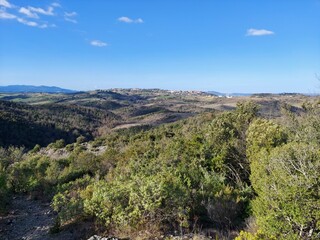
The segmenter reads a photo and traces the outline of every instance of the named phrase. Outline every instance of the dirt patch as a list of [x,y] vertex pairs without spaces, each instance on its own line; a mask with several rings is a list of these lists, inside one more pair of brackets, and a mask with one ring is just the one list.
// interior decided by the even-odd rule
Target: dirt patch
[[42,240],[51,239],[74,239],[72,232],[66,232],[66,231],[55,234],[49,234],[50,228],[54,225],[55,219],[55,215],[51,208],[49,203],[46,203],[38,200],[34,200],[25,195],[19,195],[12,198],[12,199],[9,213],[5,216],[0,216],[0,239],[6,239],[10,240],[15,239],[23,239],[27,240],[36,239]]

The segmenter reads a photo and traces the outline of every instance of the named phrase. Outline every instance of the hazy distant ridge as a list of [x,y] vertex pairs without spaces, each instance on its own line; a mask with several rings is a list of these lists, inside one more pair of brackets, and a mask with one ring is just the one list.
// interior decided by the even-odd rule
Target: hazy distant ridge
[[65,89],[53,86],[42,86],[24,85],[10,85],[8,86],[0,86],[0,92],[5,93],[18,93],[22,92],[27,93],[36,93],[40,92],[47,93],[74,93],[78,91],[67,89]]
[[219,96],[250,96],[254,94],[251,93],[223,93],[215,91],[207,91],[207,93]]

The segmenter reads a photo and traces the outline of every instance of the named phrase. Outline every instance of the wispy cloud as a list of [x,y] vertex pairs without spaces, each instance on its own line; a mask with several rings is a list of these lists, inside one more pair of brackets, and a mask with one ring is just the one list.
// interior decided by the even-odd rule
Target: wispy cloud
[[2,6],[8,8],[13,8],[13,5],[11,4],[6,0],[0,0],[0,6]]
[[135,20],[135,23],[143,23],[144,22],[143,19],[139,18]]
[[22,7],[19,9],[19,13],[21,13],[25,15],[30,18],[37,18],[38,20],[39,16],[35,13],[33,12],[28,8]]
[[15,15],[5,12],[5,11],[0,9],[0,19],[14,19],[17,17]]
[[54,2],[50,5],[57,8],[61,8],[61,5],[59,3],[55,2]]
[[30,21],[23,18],[17,16],[13,14],[11,14],[7,12],[2,9],[0,9],[0,19],[16,20],[18,22],[24,25],[26,25],[32,27],[45,28],[52,27],[56,26],[54,24],[48,25],[47,23],[43,23],[41,24],[34,21]]
[[49,25],[45,23],[46,24],[42,24],[37,27],[44,29],[50,27],[56,27],[56,25],[54,24]]
[[73,17],[77,16],[77,13],[75,12],[66,12],[64,13],[66,17]]
[[[54,12],[55,8],[61,7],[61,5],[57,2],[53,2],[49,7],[45,8],[29,6],[22,7],[16,6],[8,2],[8,0],[0,0],[0,19],[8,19],[15,20],[18,22],[27,26],[34,27],[43,28],[41,29],[52,27],[56,27],[56,25],[51,23],[49,23],[46,21],[41,20],[41,15],[50,16],[59,16],[59,12],[57,13]],[[8,8],[12,8],[13,13],[6,12]],[[73,11],[70,16],[74,16],[77,14]],[[72,19],[68,19],[72,22],[76,22],[76,20]],[[65,16],[62,12],[60,16],[66,17]],[[27,18],[31,18],[35,20],[32,20],[32,21]]]
[[17,21],[25,25],[33,27],[37,27],[38,25],[38,23],[33,21],[29,21],[22,18],[17,18]]
[[119,20],[117,21],[127,23],[132,23],[133,21],[133,20],[127,17],[121,17],[117,19]]
[[250,28],[252,29],[248,29],[246,35],[249,36],[260,36],[271,35],[275,34],[274,32],[269,30],[263,29],[258,29]]
[[103,47],[108,46],[108,44],[102,41],[98,40],[93,40],[89,43],[93,46],[98,47]]
[[48,10],[47,10],[40,8],[30,7],[31,6],[27,7],[22,7],[19,9],[19,13],[21,13],[25,15],[30,18],[34,18],[38,19],[39,18],[38,14],[46,15],[48,16],[52,16],[54,15],[53,10],[54,12],[54,8],[52,7],[48,7]]
[[46,10],[42,8],[28,7],[29,10],[33,12],[38,13],[43,15],[52,16],[54,15],[54,8],[51,6],[49,6],[47,10]]
[[69,22],[71,22],[75,24],[77,23],[77,20],[66,17],[64,19]]
[[64,19],[69,22],[75,23],[76,25],[77,21],[77,20],[73,18],[78,15],[77,14],[76,12],[65,12],[64,15]]
[[17,18],[17,21],[25,25],[32,27],[37,27],[43,29],[50,27],[54,27],[55,25],[53,24],[49,26],[47,23],[40,24],[36,22],[32,21],[29,21],[25,19],[21,18]]
[[117,20],[120,22],[127,23],[142,23],[144,22],[143,19],[140,18],[136,19],[132,19],[128,17],[124,16],[123,17],[119,17]]

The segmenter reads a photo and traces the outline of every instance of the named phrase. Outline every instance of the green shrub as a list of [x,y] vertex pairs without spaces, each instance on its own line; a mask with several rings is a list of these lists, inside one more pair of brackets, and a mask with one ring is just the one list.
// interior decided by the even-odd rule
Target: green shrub
[[9,202],[10,196],[10,192],[8,186],[7,180],[7,176],[6,172],[2,169],[0,169],[0,213],[1,213],[5,211],[7,206]]
[[46,175],[46,171],[50,163],[50,158],[45,157],[34,156],[36,157],[31,157],[13,165],[9,168],[10,172],[9,179],[10,177],[10,183],[15,192],[29,192],[37,190],[42,191],[46,188],[45,179]]
[[259,120],[252,124],[248,131],[249,154],[251,165],[251,178],[252,184],[257,196],[252,203],[254,213],[259,227],[267,237],[274,237],[277,239],[318,239],[320,232],[320,227],[319,222],[320,216],[319,211],[320,207],[319,196],[320,149],[318,144],[311,142],[306,143],[302,142],[292,142],[286,143],[287,139],[283,129],[279,126],[269,121],[263,120]]
[[69,145],[65,145],[67,146],[65,147],[67,151],[72,152],[74,149],[74,144],[67,144]]
[[76,143],[79,144],[86,142],[86,137],[82,136],[80,136],[76,139]]
[[85,176],[74,181],[66,183],[58,187],[57,191],[58,193],[53,197],[52,206],[54,210],[58,212],[58,220],[60,226],[66,223],[77,219],[86,216],[84,211],[83,204],[84,199],[81,195],[81,193],[92,181],[89,176]]
[[120,179],[109,183],[102,181],[97,182],[93,185],[91,198],[85,200],[85,207],[86,211],[100,219],[108,226],[112,226],[119,229],[124,227],[139,228],[151,223],[157,225],[167,222],[176,223],[181,225],[187,227],[188,223],[187,192],[186,188],[180,179],[169,173],[165,174],[162,173],[156,176],[149,176],[137,175],[124,181]]
[[276,240],[276,238],[268,236],[265,234],[263,234],[259,229],[256,233],[252,233],[244,231],[240,231],[239,237],[238,235],[235,239],[236,240]]
[[55,142],[48,145],[49,148],[60,149],[64,147],[65,147],[66,143],[65,145],[65,140],[63,139],[59,139],[61,140],[58,140]]

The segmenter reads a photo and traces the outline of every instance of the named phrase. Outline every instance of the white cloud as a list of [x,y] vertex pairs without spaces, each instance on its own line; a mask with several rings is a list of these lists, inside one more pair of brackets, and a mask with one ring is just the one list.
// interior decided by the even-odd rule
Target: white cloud
[[25,19],[21,18],[17,18],[17,20],[18,22],[31,27],[37,27],[43,29],[51,27],[56,27],[56,25],[54,24],[49,25],[46,23],[41,24],[33,21],[29,21]]
[[29,21],[22,18],[20,18],[15,15],[8,13],[3,10],[0,9],[0,19],[16,19],[18,22],[28,26],[34,27],[38,27],[39,26],[37,22]]
[[93,40],[89,43],[93,46],[99,47],[103,47],[108,46],[108,44],[99,40]]
[[39,17],[36,13],[32,12],[29,8],[22,7],[19,9],[19,13],[25,14],[27,16],[31,18],[39,18]]
[[13,8],[13,5],[11,4],[6,0],[0,0],[0,6],[2,6],[8,8]]
[[50,27],[46,24],[41,24],[43,25],[39,25],[39,28],[43,28],[42,29]]
[[274,34],[274,32],[269,30],[263,29],[254,29],[252,28],[247,30],[247,34],[245,35],[250,36],[257,36],[272,35]]
[[66,17],[64,19],[67,21],[71,22],[75,24],[77,23],[77,20]]
[[69,12],[71,13],[65,12],[64,15],[65,13],[65,17],[73,17],[77,16],[77,13],[75,12]]
[[54,2],[50,5],[57,8],[62,6],[58,3],[56,2],[55,2]]
[[47,10],[41,8],[29,7],[28,8],[30,11],[41,14],[45,15],[52,16],[54,15],[53,10],[54,12],[54,8],[51,6],[49,6]]
[[5,11],[0,9],[0,19],[14,19],[17,17],[15,15],[5,12]]
[[[34,27],[42,28],[42,29],[50,27],[56,27],[56,25],[54,24],[50,24],[45,22],[31,21],[27,19],[24,17],[22,17],[6,12],[7,7],[1,7],[2,6],[4,5],[4,0],[0,0],[0,14],[0,19],[14,19],[18,22],[27,26]],[[9,5],[15,7],[13,8],[17,8],[16,11],[17,12],[26,16],[30,18],[39,19],[38,13],[39,14],[47,15],[49,16],[53,16],[54,14],[53,12],[54,8],[49,6],[47,10],[41,8],[29,7],[31,6],[18,8],[15,6],[11,5]]]
[[76,21],[73,17],[77,16],[77,13],[75,12],[65,12],[64,14],[64,18],[65,20],[76,24],[77,23],[77,19]]
[[143,19],[139,18],[134,21],[137,23],[143,23],[144,22]]
[[38,23],[32,21],[28,21],[22,18],[17,18],[17,21],[25,25],[33,27],[37,27],[38,25]]
[[136,19],[135,20],[128,17],[123,16],[123,17],[118,18],[119,23],[120,22],[127,23],[142,23],[144,22],[143,19],[140,18]]
[[127,23],[132,23],[133,21],[133,20],[127,17],[121,17],[117,19],[119,20],[117,21]]

